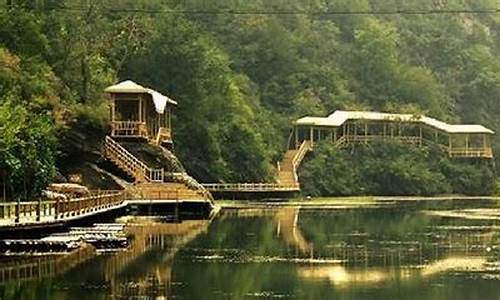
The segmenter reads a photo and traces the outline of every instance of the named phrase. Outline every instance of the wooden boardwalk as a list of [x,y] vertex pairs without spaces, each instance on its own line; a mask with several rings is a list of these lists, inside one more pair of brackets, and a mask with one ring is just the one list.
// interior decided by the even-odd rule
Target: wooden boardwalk
[[312,144],[308,141],[304,141],[298,149],[294,149],[288,150],[283,159],[278,165],[277,172],[277,178],[275,183],[211,183],[203,184],[204,187],[211,192],[226,193],[280,193],[287,192],[294,193],[300,191],[300,186],[297,174],[298,167],[308,151],[312,150]]
[[0,203],[0,228],[8,228],[25,227],[55,224],[83,218],[126,206],[124,191],[97,191],[86,197],[70,198],[63,200],[56,200],[9,202]]
[[114,191],[94,191],[89,196],[74,198],[69,198],[65,200],[49,200],[13,202],[8,202],[0,203],[0,230],[5,229],[12,229],[33,228],[61,224],[72,221],[85,218],[125,207],[131,204],[173,204],[177,205],[187,203],[192,203],[200,205],[204,205],[210,209],[214,208],[213,202],[204,198],[204,196],[196,191],[185,189],[183,185],[174,183],[171,184],[165,183],[163,184],[143,184],[133,187],[128,190]]
[[295,192],[300,190],[300,186],[292,184],[285,185],[274,183],[219,183],[213,184],[202,184],[206,189],[212,192],[267,192]]

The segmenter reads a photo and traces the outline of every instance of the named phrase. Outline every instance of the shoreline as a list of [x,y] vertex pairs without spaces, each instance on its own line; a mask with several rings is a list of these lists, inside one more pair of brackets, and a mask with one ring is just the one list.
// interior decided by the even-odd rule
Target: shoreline
[[223,209],[240,209],[263,208],[298,207],[299,206],[303,208],[309,207],[334,208],[350,208],[374,206],[394,205],[401,202],[407,202],[440,201],[496,201],[500,200],[500,196],[473,196],[452,195],[448,196],[432,196],[428,197],[418,196],[378,196],[326,197],[320,197],[308,199],[300,198],[277,200],[216,200],[216,204]]

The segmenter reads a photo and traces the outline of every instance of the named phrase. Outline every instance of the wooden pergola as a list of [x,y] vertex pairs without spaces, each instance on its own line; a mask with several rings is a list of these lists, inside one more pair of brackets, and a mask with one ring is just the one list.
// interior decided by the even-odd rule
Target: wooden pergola
[[305,141],[309,141],[312,146],[319,141],[328,140],[340,147],[356,143],[367,143],[378,140],[392,139],[415,145],[430,143],[436,144],[446,151],[450,157],[471,157],[492,158],[493,154],[491,145],[494,132],[481,125],[452,125],[429,117],[406,114],[397,114],[356,111],[337,111],[327,117],[304,117],[294,122],[293,134],[291,138],[290,148],[297,149]]
[[153,141],[159,144],[166,143],[172,143],[172,126],[171,122],[172,106],[177,104],[175,101],[151,89],[142,86],[132,81],[128,80],[106,88],[105,92],[109,94],[111,98],[111,136],[121,138],[141,138]]

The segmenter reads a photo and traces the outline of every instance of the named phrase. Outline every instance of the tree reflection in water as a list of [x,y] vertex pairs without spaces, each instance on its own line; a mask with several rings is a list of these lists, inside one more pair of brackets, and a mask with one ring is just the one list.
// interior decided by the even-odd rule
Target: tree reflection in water
[[395,299],[403,297],[408,299],[477,298],[491,299],[500,297],[500,285],[495,276],[498,272],[495,244],[499,243],[497,220],[458,218],[430,215],[416,208],[403,208],[399,207],[335,209],[329,210],[293,207],[225,211],[213,221],[185,221],[181,223],[166,223],[150,218],[136,218],[129,220],[128,230],[134,236],[129,251],[97,256],[59,275],[43,280],[33,280],[26,283],[12,282],[0,288],[4,299],[62,299],[90,297],[111,298],[129,297],[203,299],[262,297],[329,298],[352,298]]

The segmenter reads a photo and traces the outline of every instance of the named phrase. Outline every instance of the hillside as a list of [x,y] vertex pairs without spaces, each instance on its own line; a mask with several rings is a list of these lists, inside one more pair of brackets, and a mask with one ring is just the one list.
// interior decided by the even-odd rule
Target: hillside
[[[284,152],[291,122],[304,114],[324,116],[337,109],[421,113],[450,122],[479,123],[500,132],[500,38],[500,14],[473,12],[495,8],[496,2],[491,0],[469,1],[381,1],[218,1],[211,5],[204,1],[136,1],[116,0],[94,1],[39,1],[19,0],[0,3],[0,167],[3,171],[1,181],[9,186],[11,195],[26,198],[36,194],[56,174],[58,157],[71,155],[72,149],[63,142],[65,137],[89,132],[102,137],[107,131],[108,101],[103,93],[105,87],[120,80],[131,79],[168,95],[179,103],[174,122],[175,151],[189,173],[202,182],[262,182],[273,178],[275,164]],[[474,163],[463,172],[482,172],[475,177],[480,185],[494,180],[494,164],[489,164],[487,177]],[[304,167],[310,182],[325,174],[313,170],[334,162],[312,163],[312,156]],[[410,158],[397,156],[403,167],[418,173],[412,164],[412,157],[422,157],[410,151]],[[385,11],[435,11],[439,13],[377,13]],[[436,174],[436,168],[426,164],[424,173]],[[336,189],[324,188],[318,194],[335,194]],[[458,192],[451,188],[431,190],[435,192]],[[497,138],[494,149],[499,149],[500,142]],[[98,142],[89,140],[90,148]]]

